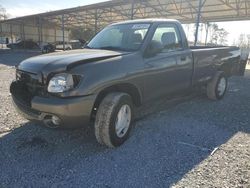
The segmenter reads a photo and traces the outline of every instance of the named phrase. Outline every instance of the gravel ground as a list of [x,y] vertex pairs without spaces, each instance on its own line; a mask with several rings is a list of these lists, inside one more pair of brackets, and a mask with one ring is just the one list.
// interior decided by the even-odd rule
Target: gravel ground
[[220,187],[250,187],[250,115],[250,70],[247,70],[245,77],[234,77],[230,79],[229,90],[224,99],[218,102],[209,101],[204,95],[191,94],[187,97],[170,101],[164,100],[146,106],[143,114],[139,115],[129,140],[123,145],[116,149],[108,149],[97,144],[91,129],[63,130],[51,130],[28,122],[16,113],[12,105],[8,89],[11,81],[14,77],[14,70],[13,65],[25,58],[38,53],[20,52],[16,53],[0,52],[0,165],[0,187],[107,187]]

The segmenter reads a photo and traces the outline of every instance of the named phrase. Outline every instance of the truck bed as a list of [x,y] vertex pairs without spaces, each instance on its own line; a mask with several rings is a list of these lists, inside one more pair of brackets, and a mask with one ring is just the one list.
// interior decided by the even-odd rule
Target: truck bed
[[237,47],[215,46],[217,47],[203,46],[191,46],[190,48],[192,52],[194,64],[193,75],[192,81],[193,85],[201,84],[211,79],[214,74],[218,69],[219,66],[224,71],[225,71],[228,76],[231,76],[235,70],[237,70],[239,66],[240,58],[241,52],[240,54],[240,49]]

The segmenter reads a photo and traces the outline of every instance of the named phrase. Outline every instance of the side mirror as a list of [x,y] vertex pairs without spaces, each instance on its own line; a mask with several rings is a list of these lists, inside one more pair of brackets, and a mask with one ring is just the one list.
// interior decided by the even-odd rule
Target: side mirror
[[156,55],[162,51],[163,47],[161,43],[156,41],[151,41],[146,49],[144,54],[146,58],[147,57],[152,57]]
[[85,47],[86,49],[87,44],[88,46],[89,41],[86,41],[85,44],[82,45],[83,50]]

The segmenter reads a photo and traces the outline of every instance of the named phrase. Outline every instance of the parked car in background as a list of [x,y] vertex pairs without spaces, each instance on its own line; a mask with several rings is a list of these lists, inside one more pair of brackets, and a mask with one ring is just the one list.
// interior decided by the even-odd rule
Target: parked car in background
[[113,24],[108,26],[101,31],[86,45],[84,49],[39,56],[22,61],[16,68],[16,80],[10,85],[10,90],[15,107],[29,120],[42,121],[49,127],[70,127],[87,125],[90,121],[94,121],[94,130],[97,141],[101,144],[111,147],[117,147],[126,141],[132,128],[135,107],[160,98],[173,95],[197,87],[202,87],[206,88],[208,99],[219,100],[223,98],[227,90],[227,78],[231,76],[234,69],[238,69],[240,58],[240,49],[236,47],[213,47],[189,46],[181,23],[175,20],[161,19],[147,19],[143,20],[135,20]]
[[18,42],[14,43],[7,44],[7,47],[11,49],[39,49],[39,45],[35,42],[32,40],[19,40],[21,41],[16,41]]
[[72,50],[72,45],[68,42],[65,41],[63,45],[63,41],[59,41],[55,43],[56,50]]
[[63,41],[56,42],[56,44],[55,45],[57,50],[63,50],[63,49],[67,50],[78,49],[82,49],[86,42],[86,41],[82,39],[77,39],[79,40],[70,40],[69,42],[65,41],[64,45],[64,49],[63,46]]
[[71,44],[73,50],[74,49],[82,49],[84,46],[86,42],[85,40],[81,39],[77,40],[72,40],[68,43]]
[[41,45],[42,54],[43,53],[48,53],[55,52],[56,48],[56,46],[55,45],[51,43],[49,43]]

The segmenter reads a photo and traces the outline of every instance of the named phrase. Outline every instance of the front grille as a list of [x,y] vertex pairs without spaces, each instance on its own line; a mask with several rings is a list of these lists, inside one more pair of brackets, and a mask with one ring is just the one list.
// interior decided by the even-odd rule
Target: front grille
[[46,92],[45,92],[44,88],[45,89],[44,85],[39,81],[39,78],[37,74],[30,73],[18,70],[17,69],[16,75],[17,81],[23,84],[30,94],[30,95],[35,96],[44,96]]
[[16,72],[16,81],[11,84],[10,91],[12,94],[19,102],[28,107],[31,107],[31,101],[34,96],[45,96],[45,88],[41,82],[40,83],[39,78],[37,74],[30,73],[18,70]]
[[12,82],[12,83],[10,87],[10,91],[13,96],[22,104],[24,105],[22,106],[27,106],[31,107],[31,101],[33,97],[33,95],[28,91],[27,87],[23,82],[19,81],[16,81]]

